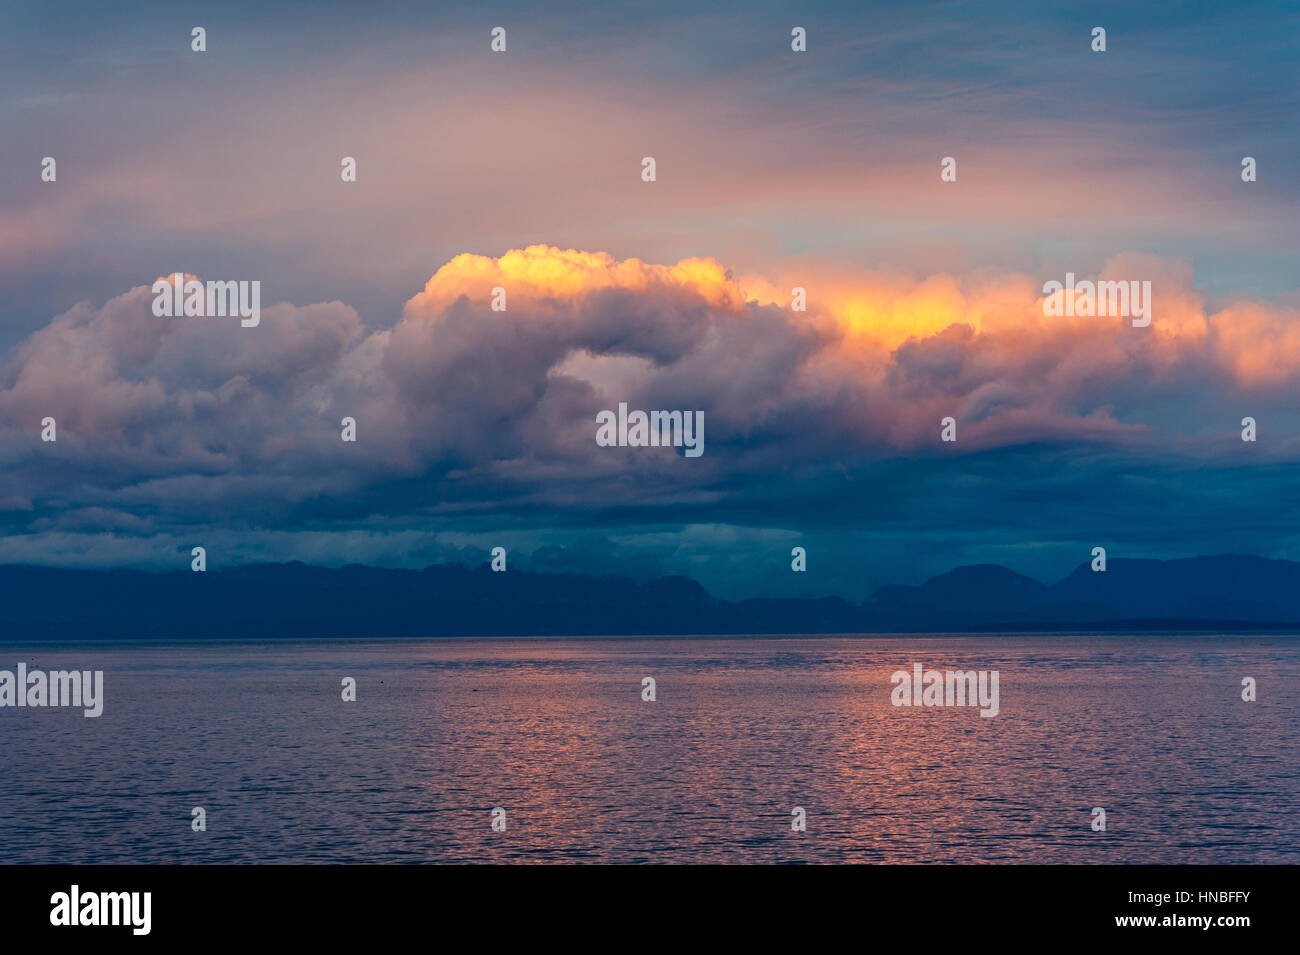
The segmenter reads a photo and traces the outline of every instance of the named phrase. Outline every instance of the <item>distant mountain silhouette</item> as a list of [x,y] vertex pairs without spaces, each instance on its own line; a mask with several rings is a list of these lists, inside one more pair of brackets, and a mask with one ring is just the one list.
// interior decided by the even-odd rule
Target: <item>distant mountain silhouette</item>
[[492,573],[488,567],[432,566],[419,571],[358,566],[319,568],[298,563],[250,565],[204,573],[82,570],[15,565],[0,566],[0,638],[249,637],[327,637],[493,635],[642,635],[1069,630],[1300,629],[1300,563],[1241,554],[1167,561],[1115,558],[1098,574],[1086,563],[1051,586],[994,564],[959,567],[914,586],[885,586],[860,605],[838,598],[763,598],[731,602],[714,598],[696,582],[676,575],[651,581],[521,572]]
[[997,565],[982,564],[959,567],[932,578],[918,586],[893,585],[880,588],[874,594],[874,603],[867,606],[901,629],[941,629],[960,624],[963,628],[1017,618],[1017,613],[1041,606],[1047,587],[1038,581]]
[[964,566],[929,580],[917,587],[881,587],[865,608],[897,624],[898,629],[1058,629],[1075,625],[1132,627],[1145,620],[1155,629],[1182,629],[1190,627],[1253,628],[1264,625],[1300,626],[1300,563],[1242,554],[1172,560],[1112,558],[1104,572],[1094,572],[1086,561],[1059,583],[1047,585],[996,565]]

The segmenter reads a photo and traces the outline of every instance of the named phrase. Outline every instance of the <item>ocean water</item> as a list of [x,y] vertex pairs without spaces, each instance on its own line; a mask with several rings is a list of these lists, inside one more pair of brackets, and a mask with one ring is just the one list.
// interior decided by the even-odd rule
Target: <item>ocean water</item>
[[[400,641],[0,644],[0,668],[102,669],[106,702],[98,720],[71,709],[0,709],[0,863],[437,862],[1300,863],[1300,639],[1294,636],[980,636],[695,639],[496,639]],[[998,669],[1000,713],[983,719],[976,708],[893,707],[890,674],[916,663],[935,669]],[[191,831],[191,808],[207,810],[207,832]],[[341,701],[342,678],[357,680],[357,702]],[[1258,701],[1242,702],[1241,680],[1257,680]],[[791,830],[793,807],[806,809],[807,832]],[[1107,831],[1092,831],[1093,806],[1107,810]],[[506,831],[490,828],[493,807],[506,809]],[[656,701],[640,698],[646,675],[656,680]]]

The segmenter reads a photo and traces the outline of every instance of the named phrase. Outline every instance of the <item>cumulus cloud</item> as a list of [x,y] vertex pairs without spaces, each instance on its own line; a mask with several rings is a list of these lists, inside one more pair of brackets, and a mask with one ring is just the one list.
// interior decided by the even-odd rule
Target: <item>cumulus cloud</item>
[[[227,318],[157,318],[147,284],[98,306],[82,302],[12,349],[0,372],[0,507],[11,532],[142,534],[216,522],[266,529],[351,527],[378,519],[409,528],[479,514],[501,521],[542,513],[579,522],[598,512],[634,508],[672,522],[686,509],[714,509],[742,523],[762,518],[765,481],[849,472],[874,462],[959,456],[1020,446],[1119,448],[1148,457],[1240,455],[1239,419],[1251,413],[1278,435],[1259,456],[1293,457],[1297,444],[1280,434],[1297,423],[1288,398],[1300,379],[1300,309],[1264,300],[1209,304],[1194,289],[1187,263],[1134,256],[1116,257],[1099,278],[1152,280],[1154,317],[1150,328],[1134,328],[1125,318],[1045,317],[1041,276],[800,275],[737,277],[715,261],[691,258],[669,266],[536,245],[495,257],[461,254],[437,270],[391,328],[368,329],[355,310],[340,302],[266,307],[256,329]],[[706,453],[690,460],[672,448],[608,449],[595,445],[595,413],[621,403],[640,408],[704,411]],[[959,442],[940,445],[940,418],[957,418]],[[790,288],[808,287],[808,312],[790,310]],[[340,441],[340,418],[356,418],[358,443]],[[58,442],[40,441],[40,421],[57,419]],[[506,290],[506,311],[489,307],[495,288]]]

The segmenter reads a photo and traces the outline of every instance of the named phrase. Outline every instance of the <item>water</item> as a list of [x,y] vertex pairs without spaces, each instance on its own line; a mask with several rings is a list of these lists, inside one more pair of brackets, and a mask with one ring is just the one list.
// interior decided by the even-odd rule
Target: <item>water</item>
[[[369,642],[0,644],[0,665],[104,669],[106,702],[103,717],[85,720],[80,710],[0,708],[0,862],[813,862],[1300,863],[1299,638],[1252,636],[958,637],[377,641]],[[891,706],[890,673],[918,662],[934,668],[999,669],[1001,712],[990,720],[974,710]],[[1243,676],[1258,680],[1258,703],[1240,700]],[[357,679],[358,702],[341,702],[339,681]],[[207,809],[207,832],[191,832],[191,807]],[[1107,809],[1107,832],[1091,831],[1091,808]],[[807,809],[807,832],[790,830],[795,805]],[[657,680],[657,701],[641,701],[643,676]],[[507,809],[507,831],[491,831],[490,811]]]

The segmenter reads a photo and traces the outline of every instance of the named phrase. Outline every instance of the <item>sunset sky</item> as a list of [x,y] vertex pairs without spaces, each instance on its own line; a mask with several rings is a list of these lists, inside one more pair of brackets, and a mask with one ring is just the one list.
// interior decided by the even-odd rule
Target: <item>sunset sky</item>
[[[999,563],[1046,580],[1063,576],[1102,544],[1111,556],[1180,557],[1238,551],[1300,560],[1300,7],[1184,3],[1176,21],[1132,3],[614,4],[378,3],[299,6],[268,14],[257,3],[66,4],[0,14],[0,563],[185,568],[192,545],[205,544],[211,569],[264,559],[419,566],[440,561],[481,562],[500,543],[519,569],[692,576],[721,596],[834,593],[858,600],[883,583],[912,583],[961,563]],[[204,279],[261,281],[262,322],[153,316],[151,284],[177,270]],[[704,411],[705,454],[596,446],[595,414],[618,406]],[[1147,329],[1115,317],[1044,317],[1042,285],[1066,276],[1151,281],[1154,319]],[[809,549],[808,574],[789,572],[793,545]],[[958,419],[958,442],[940,443],[940,418]],[[357,418],[358,443],[339,441],[342,416]],[[507,53],[489,51],[491,27],[507,28]],[[808,52],[790,51],[791,27],[807,28]],[[358,182],[340,181],[341,157],[357,158]],[[957,182],[940,182],[942,157],[957,158]],[[190,51],[191,27],[207,29],[207,52]],[[57,418],[58,442],[39,440],[44,416]],[[807,288],[807,312],[790,310],[792,286]],[[1258,442],[1240,440],[1242,417],[1258,420]],[[1092,27],[1107,29],[1107,52],[1090,50]],[[40,181],[44,156],[57,159],[57,182]],[[641,181],[643,156],[656,157],[657,182]],[[508,290],[507,312],[488,307],[495,286]],[[1241,181],[1244,156],[1257,160],[1258,182]]]

